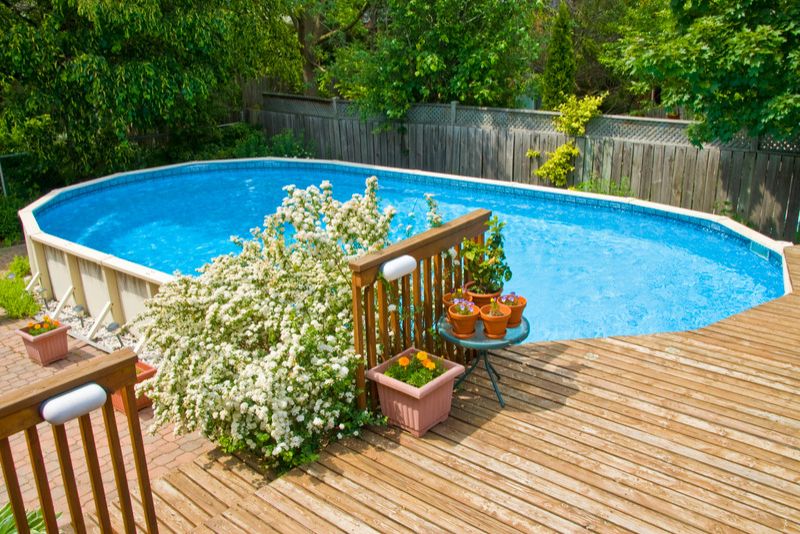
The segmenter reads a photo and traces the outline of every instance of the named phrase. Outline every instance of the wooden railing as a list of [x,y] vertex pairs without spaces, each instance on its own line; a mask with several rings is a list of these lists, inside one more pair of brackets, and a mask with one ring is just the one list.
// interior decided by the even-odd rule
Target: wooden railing
[[[364,357],[364,362],[359,368],[356,379],[360,393],[359,407],[367,407],[367,393],[363,366],[370,368],[407,347],[413,346],[463,362],[464,354],[435,335],[435,326],[443,313],[442,296],[468,281],[464,278],[463,266],[457,260],[463,239],[472,239],[482,242],[486,224],[491,216],[491,211],[479,209],[443,225],[394,244],[379,252],[355,259],[350,264],[352,279],[355,351]],[[405,255],[412,256],[418,264],[412,273],[390,282],[380,277],[381,265]],[[456,252],[455,258],[449,253],[452,248]],[[375,400],[374,390],[368,394]]]
[[[157,532],[156,520],[134,392],[137,356],[128,348],[111,354],[83,362],[53,376],[0,397],[0,458],[6,486],[19,532],[24,534],[29,531],[26,520],[25,508],[9,439],[13,435],[24,432],[41,509],[48,532],[58,532],[57,518],[47,474],[37,427],[44,419],[40,412],[42,404],[49,399],[90,383],[98,384],[108,393],[102,414],[125,532],[136,532],[133,509],[111,396],[111,392],[119,389],[122,393],[144,517],[144,524],[148,532]],[[103,532],[112,532],[108,503],[106,498],[90,415],[85,414],[78,417],[83,448],[95,505],[97,521]],[[64,424],[53,424],[52,430],[71,522],[75,532],[85,532],[86,528]]]

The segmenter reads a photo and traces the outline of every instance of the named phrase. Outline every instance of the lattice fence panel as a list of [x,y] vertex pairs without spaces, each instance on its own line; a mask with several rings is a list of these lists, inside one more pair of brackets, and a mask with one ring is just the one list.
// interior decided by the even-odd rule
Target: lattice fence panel
[[672,121],[664,121],[645,119],[631,119],[613,116],[615,117],[597,117],[590,122],[587,127],[587,136],[594,137],[603,137],[621,139],[626,139],[655,144],[691,145],[686,135],[686,124]]
[[800,153],[800,136],[797,137],[791,140],[780,140],[776,139],[771,136],[761,136],[758,141],[758,149],[760,150],[777,152]]
[[409,122],[413,123],[428,124],[450,124],[451,120],[451,110],[450,105],[444,104],[424,104],[414,106],[410,109],[407,117]]

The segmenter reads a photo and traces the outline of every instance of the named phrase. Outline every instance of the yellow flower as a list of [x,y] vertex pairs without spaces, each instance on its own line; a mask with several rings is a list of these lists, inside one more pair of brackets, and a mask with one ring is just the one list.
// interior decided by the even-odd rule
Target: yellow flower
[[403,367],[405,367],[409,365],[410,363],[410,359],[404,356],[398,359],[398,364]]
[[416,353],[416,357],[419,361],[423,362],[427,360],[428,359],[428,355],[427,353],[423,351],[420,351]]
[[429,360],[428,360],[423,363],[423,364],[426,368],[430,370],[434,370],[436,367],[436,365],[433,361]]

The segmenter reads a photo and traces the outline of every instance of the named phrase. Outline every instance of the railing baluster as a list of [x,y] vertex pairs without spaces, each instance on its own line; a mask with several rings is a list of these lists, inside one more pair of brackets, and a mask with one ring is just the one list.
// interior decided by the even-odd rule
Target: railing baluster
[[113,405],[111,398],[110,396],[103,407],[103,416],[113,469],[115,474],[115,482],[121,511],[122,511],[124,527],[126,532],[135,532],[135,525],[125,466],[123,458]]
[[77,533],[85,533],[86,529],[81,509],[80,499],[77,489],[70,453],[69,445],[64,425],[52,425],[55,441],[56,449],[69,509],[73,528]]
[[[364,288],[364,308],[366,335],[366,347],[367,367],[371,368],[377,365],[376,345],[375,310],[375,296],[374,285],[369,285]],[[370,383],[370,397],[374,407],[377,402],[376,394],[377,389],[374,383]]]
[[79,417],[79,423],[83,445],[84,453],[86,461],[96,509],[99,522],[103,532],[111,532],[111,526],[107,502],[94,439],[90,415],[86,414]]
[[377,280],[378,322],[378,326],[382,347],[382,359],[385,360],[391,356],[391,347],[389,337],[387,317],[388,313],[387,298],[384,280]]
[[128,424],[129,434],[132,442],[134,462],[137,474],[139,489],[145,516],[145,521],[148,533],[157,533],[158,529],[151,489],[140,425],[136,403],[134,384],[128,384],[123,389],[123,401]]
[[433,295],[432,286],[433,282],[432,261],[430,257],[426,257],[423,261],[424,309],[425,325],[425,347],[428,352],[433,352],[433,337],[430,330],[433,326]]
[[[402,344],[403,342],[402,334],[400,328],[399,309],[397,309],[390,313],[391,327],[394,334],[393,341],[393,347],[392,354],[397,354],[403,350]],[[390,283],[392,298],[396,299],[399,294],[398,282],[395,280]]]
[[462,273],[463,263],[460,259],[461,246],[460,243],[454,247],[456,252],[456,258],[459,258],[459,263],[454,270],[454,288],[462,288],[463,286]]
[[414,346],[421,349],[423,345],[423,332],[424,328],[423,317],[423,310],[421,294],[421,279],[422,275],[421,264],[422,263],[418,262],[417,269],[412,273],[413,277],[413,291],[414,313]]
[[[433,326],[435,326],[441,318],[443,306],[442,301],[443,294],[442,290],[443,282],[443,263],[441,253],[438,253],[433,256],[434,290],[434,301]],[[433,340],[434,344],[434,351],[438,353],[442,352],[444,348],[441,339],[437,337]]]
[[33,426],[25,430],[27,444],[41,509],[46,528],[48,532],[58,532],[58,526],[48,479],[37,429]]
[[23,534],[28,534],[29,532],[24,505],[20,489],[15,466],[8,438],[2,438],[0,441],[0,461],[8,494],[18,531]]
[[410,288],[409,275],[401,278],[402,292],[403,327],[404,348],[411,347],[411,317]]

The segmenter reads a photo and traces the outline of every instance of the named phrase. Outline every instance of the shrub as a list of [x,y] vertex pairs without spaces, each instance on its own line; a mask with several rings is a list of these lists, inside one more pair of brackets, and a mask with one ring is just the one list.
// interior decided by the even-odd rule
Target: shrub
[[283,157],[306,158],[313,157],[312,149],[306,146],[304,139],[290,130],[286,130],[271,138],[267,146],[266,156]]
[[0,306],[5,310],[8,317],[16,319],[33,316],[39,311],[40,307],[32,295],[25,288],[23,278],[0,278]]
[[155,403],[155,424],[173,423],[179,433],[198,429],[230,451],[245,450],[262,456],[271,464],[284,469],[314,459],[318,449],[328,441],[357,430],[371,415],[355,407],[356,392],[354,371],[363,358],[354,352],[352,339],[351,280],[348,260],[386,246],[394,210],[378,210],[377,178],[368,179],[365,195],[355,195],[345,203],[335,200],[330,182],[303,190],[286,186],[287,195],[276,213],[265,218],[263,230],[255,229],[251,240],[235,239],[242,248],[241,254],[220,256],[204,267],[198,277],[180,276],[163,286],[134,324],[149,333],[147,346],[154,351],[159,373],[145,388]]
[[579,150],[572,141],[569,141],[558,147],[554,152],[548,153],[549,157],[547,161],[540,167],[534,171],[536,175],[550,182],[555,186],[562,187],[566,185],[569,174],[574,170],[573,159],[579,155]]
[[27,276],[31,274],[29,259],[25,256],[21,256],[17,255],[12,260],[9,265],[9,271],[13,274],[16,279],[23,280]]
[[25,201],[15,196],[0,197],[0,244],[3,246],[9,246],[22,241],[21,223],[17,211],[25,206]]
[[556,108],[560,115],[554,118],[554,125],[557,130],[571,137],[585,136],[586,126],[593,117],[600,115],[599,108],[607,95],[607,92],[598,96],[588,96],[578,99],[575,95],[571,95],[561,104]]
[[633,196],[629,181],[625,178],[618,184],[611,180],[605,180],[595,177],[591,179],[577,184],[569,189],[571,190],[625,197]]
[[503,284],[511,279],[512,273],[505,256],[503,245],[504,239],[502,233],[505,223],[499,221],[499,217],[495,216],[485,223],[488,228],[488,236],[483,244],[472,240],[464,239],[461,246],[465,272],[469,274],[470,278],[474,283],[472,290],[477,293],[491,293],[501,290]]

